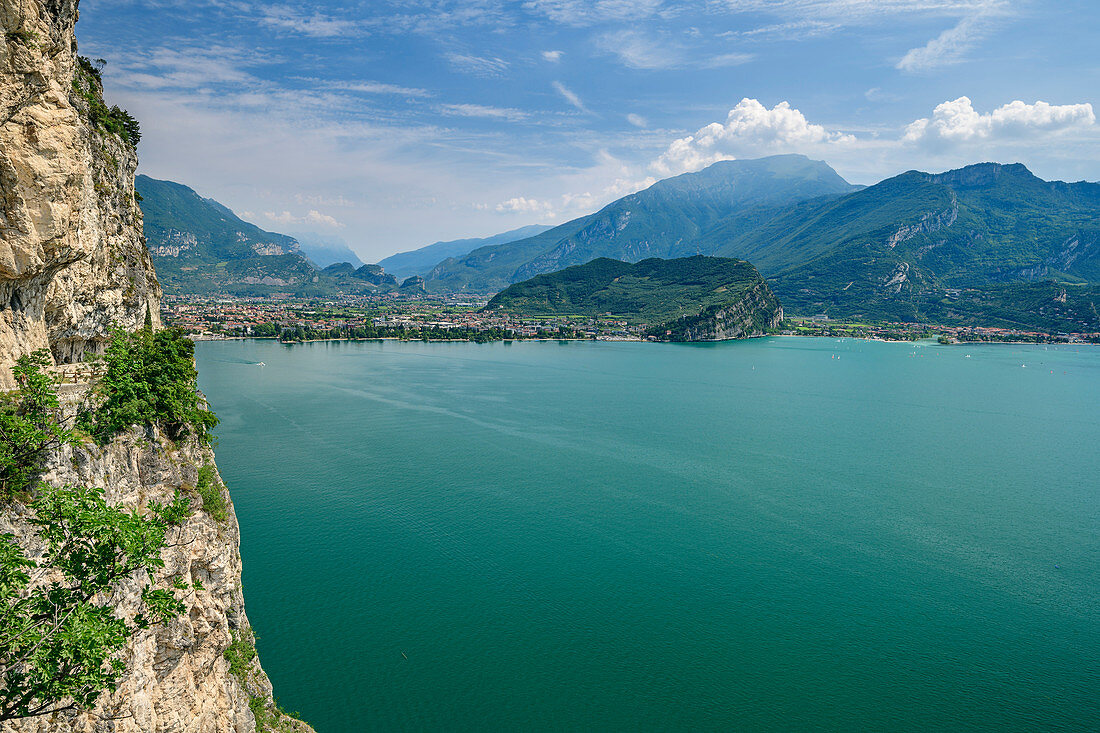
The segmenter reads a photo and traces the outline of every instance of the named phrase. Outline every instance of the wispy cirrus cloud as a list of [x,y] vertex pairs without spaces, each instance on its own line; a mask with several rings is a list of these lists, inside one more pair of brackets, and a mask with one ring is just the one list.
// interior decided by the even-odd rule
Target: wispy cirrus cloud
[[260,22],[265,26],[319,39],[345,37],[360,35],[364,30],[361,23],[346,19],[337,18],[317,12],[304,12],[291,6],[284,5],[261,8]]
[[577,94],[572,91],[559,81],[553,81],[552,85],[555,91],[571,105],[579,111],[588,114],[592,113],[586,106]]
[[605,53],[615,56],[624,65],[630,68],[644,70],[667,70],[691,68],[711,69],[741,65],[752,60],[754,56],[749,53],[724,50],[712,51],[707,48],[700,48],[698,44],[666,36],[654,35],[637,29],[623,29],[603,34],[596,39],[597,47]]
[[483,77],[500,77],[511,67],[509,62],[498,57],[486,57],[463,53],[449,52],[445,57],[451,67],[456,70],[463,73]]
[[571,26],[588,26],[619,21],[632,22],[651,17],[663,11],[672,12],[668,4],[660,0],[529,0],[522,5],[528,10],[544,16],[553,22]]
[[463,117],[501,120],[511,122],[518,122],[526,119],[530,116],[524,111],[511,108],[504,108],[474,104],[442,104],[440,109],[444,114]]
[[896,68],[902,71],[914,73],[926,72],[963,61],[967,53],[990,33],[1002,8],[998,5],[993,5],[964,17],[954,26],[945,30],[923,46],[911,49],[897,62]]

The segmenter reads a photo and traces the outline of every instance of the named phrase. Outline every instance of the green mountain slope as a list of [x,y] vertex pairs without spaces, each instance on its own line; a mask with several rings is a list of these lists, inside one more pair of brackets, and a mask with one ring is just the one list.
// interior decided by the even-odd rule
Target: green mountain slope
[[434,243],[418,249],[389,256],[377,263],[399,278],[428,273],[436,264],[448,258],[460,257],[482,247],[505,244],[537,235],[552,227],[545,225],[530,225],[486,238],[468,238]]
[[652,335],[679,340],[707,340],[757,335],[776,325],[782,317],[782,310],[758,271],[748,262],[736,259],[693,256],[674,259],[649,258],[636,263],[600,258],[553,273],[538,275],[526,281],[509,286],[491,299],[486,309],[526,315],[590,316],[610,314],[637,324],[649,325]]
[[[1050,280],[1071,284],[1100,282],[1100,184],[1048,182],[1035,177],[1022,165],[980,164],[938,175],[911,171],[835,200],[804,202],[787,208],[755,227],[729,230],[720,225],[706,234],[717,254],[748,259],[761,268],[790,312],[913,321],[941,319],[953,312],[952,321],[986,313],[983,303],[1012,307],[1012,297],[1026,292],[1007,284]],[[1068,318],[1061,323],[1067,331],[1100,327],[1095,320]],[[1088,289],[1069,288],[1070,297],[1087,297]],[[1017,312],[1024,324],[1041,320]],[[1065,287],[1046,289],[1059,297]],[[961,297],[957,291],[972,291],[972,297]],[[1075,313],[1090,311],[1085,302]]]
[[438,264],[427,276],[429,289],[490,291],[530,277],[604,256],[633,262],[650,257],[675,258],[690,254],[713,252],[714,246],[700,241],[700,236],[719,222],[752,210],[766,220],[769,210],[810,198],[839,195],[856,190],[824,163],[796,155],[785,155],[753,160],[722,161],[696,173],[686,174],[658,182],[645,190],[613,202],[596,213],[566,223],[535,236],[507,244],[480,248],[463,257],[448,259]]
[[266,231],[237,217],[232,211],[214,200],[201,197],[193,190],[181,184],[137,176],[136,186],[141,198],[147,244],[164,290],[169,293],[200,293],[220,291],[247,292],[265,292],[271,289],[315,288],[319,280],[315,267],[300,253],[298,242],[291,237]]

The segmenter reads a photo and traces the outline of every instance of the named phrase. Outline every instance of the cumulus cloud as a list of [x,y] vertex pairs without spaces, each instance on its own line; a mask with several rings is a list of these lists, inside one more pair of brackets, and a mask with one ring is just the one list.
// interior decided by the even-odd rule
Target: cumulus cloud
[[698,170],[720,160],[733,159],[740,156],[802,151],[829,144],[843,144],[855,142],[852,136],[828,130],[820,125],[810,123],[800,111],[791,107],[788,102],[782,102],[769,109],[755,99],[743,98],[729,113],[724,123],[713,123],[702,128],[694,134],[674,141],[651,166],[652,171],[662,175],[671,175]]
[[296,216],[287,210],[280,213],[270,212],[265,212],[264,216],[271,221],[277,224],[283,225],[302,224],[333,228],[342,228],[343,224],[331,216],[322,213],[316,210],[310,210],[305,216]]
[[559,50],[549,50],[547,51],[543,51],[541,55],[544,60],[554,63],[560,62],[563,55],[563,52]]
[[933,111],[931,118],[918,119],[905,127],[903,142],[928,144],[934,146],[947,146],[978,141],[994,141],[999,139],[1040,136],[1090,128],[1096,124],[1096,118],[1092,105],[1088,103],[1061,105],[1054,105],[1041,101],[1031,104],[1017,100],[984,114],[977,112],[968,96],[939,104]]

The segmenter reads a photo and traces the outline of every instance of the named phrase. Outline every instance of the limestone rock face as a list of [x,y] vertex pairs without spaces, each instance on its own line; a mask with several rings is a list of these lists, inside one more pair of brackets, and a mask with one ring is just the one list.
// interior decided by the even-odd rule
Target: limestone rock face
[[698,315],[683,318],[666,325],[674,332],[673,341],[719,341],[762,336],[769,330],[776,328],[784,318],[783,309],[767,284],[762,280],[740,299],[706,309]]
[[91,123],[89,96],[101,99],[100,82],[89,77],[80,88],[74,31],[77,14],[77,0],[0,0],[0,21],[5,35],[0,40],[0,387],[11,387],[9,367],[17,356],[46,347],[59,364],[81,360],[86,352],[101,352],[112,324],[131,329],[141,325],[147,311],[158,326],[160,290],[142,237],[141,214],[134,197],[135,149],[118,134],[104,131]]
[[[14,387],[10,368],[20,355],[47,348],[57,364],[77,362],[103,350],[112,326],[135,330],[148,318],[158,328],[161,291],[142,234],[142,216],[133,191],[137,159],[131,131],[119,132],[120,114],[105,107],[97,71],[76,56],[77,0],[0,0],[0,283],[0,391]],[[227,518],[218,522],[204,511],[195,489],[199,467],[215,464],[212,450],[194,441],[175,444],[154,430],[134,429],[103,446],[63,447],[50,456],[42,480],[53,486],[77,484],[104,488],[108,502],[144,512],[152,501],[166,502],[179,490],[192,496],[193,514],[181,529],[178,542],[164,550],[165,566],[156,582],[165,588],[173,577],[204,586],[185,598],[186,613],[167,625],[136,633],[120,657],[127,667],[116,692],[102,694],[95,709],[0,724],[3,733],[250,733],[258,729],[308,732],[312,729],[277,712],[270,684],[254,653],[234,672],[225,654],[235,639],[252,638],[243,606],[238,525],[230,503]],[[38,540],[27,520],[27,509],[16,502],[0,506],[0,533],[13,533],[34,557]],[[119,586],[110,601],[122,617],[134,613],[141,598],[137,583]],[[86,395],[88,384],[65,386],[64,400],[71,413]],[[92,370],[69,367],[73,374],[90,374]]]
[[[168,625],[137,633],[121,657],[127,666],[118,691],[103,695],[92,712],[58,714],[11,723],[0,728],[5,733],[167,733],[174,730],[200,733],[249,733],[257,729],[252,703],[289,730],[310,731],[309,727],[278,715],[273,704],[271,685],[255,658],[245,676],[234,675],[224,654],[236,635],[252,637],[243,603],[238,524],[230,501],[227,519],[218,522],[202,509],[202,501],[195,491],[199,467],[215,464],[212,450],[191,438],[177,445],[154,430],[134,429],[102,447],[89,443],[76,448],[64,447],[51,456],[43,481],[55,486],[78,485],[103,487],[108,503],[145,510],[151,502],[168,503],[179,489],[190,497],[193,513],[164,552],[165,567],[156,577],[163,586],[176,577],[191,585],[200,580],[203,587],[184,598],[186,612]],[[14,533],[26,547],[35,547],[35,534],[26,521],[25,508],[17,503],[0,514],[0,533]],[[110,602],[124,618],[136,612],[140,601],[140,587],[135,583],[119,587]],[[66,396],[70,405],[82,398],[83,387]],[[217,486],[222,484],[214,468]]]

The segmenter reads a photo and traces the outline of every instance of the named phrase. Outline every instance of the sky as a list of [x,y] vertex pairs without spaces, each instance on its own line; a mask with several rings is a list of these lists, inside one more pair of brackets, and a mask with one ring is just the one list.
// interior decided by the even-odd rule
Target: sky
[[560,224],[668,176],[700,169],[717,160],[795,152],[826,161],[852,183],[869,184],[911,169],[940,171],[980,161],[1021,162],[1044,179],[1100,181],[1100,126],[1096,119],[1100,81],[1100,4],[1092,0],[393,0],[264,3],[245,0],[83,0],[77,34],[81,54],[104,59],[106,96],[142,121],[141,173],[186,184],[272,232],[312,232],[345,240],[367,263],[439,240],[486,236],[532,223]]

